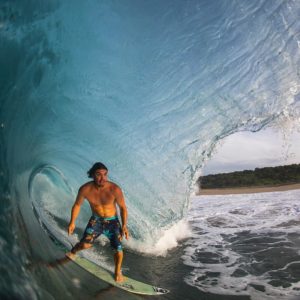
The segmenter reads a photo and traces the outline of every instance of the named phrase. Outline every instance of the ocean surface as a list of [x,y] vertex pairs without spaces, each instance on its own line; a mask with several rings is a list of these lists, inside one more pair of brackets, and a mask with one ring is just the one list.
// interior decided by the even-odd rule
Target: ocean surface
[[[300,1],[273,0],[236,1],[232,0],[147,1],[139,0],[118,1],[0,0],[0,266],[0,299],[89,299],[101,291],[100,299],[117,299],[134,296],[110,288],[71,264],[48,269],[47,264],[64,255],[48,236],[49,231],[70,246],[77,241],[90,215],[89,205],[83,205],[74,236],[66,237],[66,230],[75,196],[80,185],[87,181],[86,172],[94,162],[101,161],[109,167],[109,178],[123,188],[128,208],[131,238],[126,247],[125,271],[133,277],[171,289],[167,299],[248,299],[252,297],[297,297],[298,286],[297,263],[297,207],[295,191],[276,195],[265,203],[251,198],[192,198],[194,186],[203,165],[211,157],[216,146],[225,137],[239,131],[257,131],[273,125],[285,132],[300,124],[300,38]],[[99,240],[99,246],[86,255],[111,269],[110,251],[105,240]],[[235,287],[241,278],[242,285]],[[251,208],[246,205],[257,203]]]
[[246,296],[250,299],[300,299],[300,204],[299,200],[300,190],[295,191],[233,195],[203,196],[193,199],[192,209],[189,214],[189,221],[193,231],[192,236],[184,244],[184,254],[181,258],[184,264],[193,267],[192,272],[184,278],[185,282],[196,287],[201,291],[225,295],[233,295]]
[[[191,207],[186,219],[165,233],[164,242],[169,244],[177,233],[177,245],[163,253],[140,253],[125,243],[125,255],[123,267],[123,274],[136,279],[169,289],[170,294],[148,298],[178,300],[182,299],[193,300],[200,299],[223,300],[295,300],[300,299],[300,205],[299,201],[300,190],[293,191],[239,195],[198,196],[192,198]],[[77,242],[84,229],[79,227],[72,239],[66,235],[67,222],[50,214],[44,207],[45,214],[39,216],[40,226],[45,230],[40,237],[37,228],[32,229],[36,236],[27,237],[40,249],[40,242],[45,250],[41,253],[35,249],[30,261],[25,261],[24,276],[26,273],[28,282],[23,286],[14,286],[15,297],[10,293],[3,295],[1,299],[134,299],[144,299],[144,297],[125,292],[100,281],[72,263],[57,264],[56,260],[64,257],[64,252],[49,238],[48,229],[65,244]],[[106,239],[101,237],[92,249],[81,252],[83,256],[112,271],[113,267],[112,253]]]

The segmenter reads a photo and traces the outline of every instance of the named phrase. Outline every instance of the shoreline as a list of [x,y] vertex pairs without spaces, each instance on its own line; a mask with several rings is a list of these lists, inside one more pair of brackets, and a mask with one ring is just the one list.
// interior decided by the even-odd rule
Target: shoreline
[[219,195],[238,194],[242,194],[261,193],[272,192],[283,191],[287,191],[291,190],[300,189],[300,183],[295,183],[297,184],[292,184],[276,186],[248,187],[227,188],[206,189],[200,189],[200,190],[197,194],[197,196],[208,195]]

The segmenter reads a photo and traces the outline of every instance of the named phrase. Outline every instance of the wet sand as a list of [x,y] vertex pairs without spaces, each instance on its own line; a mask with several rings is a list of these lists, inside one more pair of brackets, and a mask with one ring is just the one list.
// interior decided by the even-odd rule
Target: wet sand
[[260,193],[273,192],[282,191],[286,191],[291,190],[300,189],[300,183],[295,184],[283,185],[278,186],[258,187],[249,187],[231,188],[227,188],[207,189],[201,189],[198,194],[199,195],[218,195],[237,194],[241,194]]

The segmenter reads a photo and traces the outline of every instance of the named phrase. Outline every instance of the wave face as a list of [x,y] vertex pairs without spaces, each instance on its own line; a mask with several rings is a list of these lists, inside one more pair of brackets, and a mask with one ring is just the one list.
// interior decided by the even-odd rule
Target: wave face
[[[45,1],[4,1],[0,5],[0,73],[1,191],[3,202],[1,223],[6,224],[14,215],[21,216],[27,226],[33,220],[25,214],[32,214],[31,203],[52,215],[67,221],[77,188],[86,180],[86,172],[95,161],[102,161],[109,167],[111,179],[124,189],[130,214],[129,227],[136,240],[156,242],[160,238],[162,228],[168,228],[186,215],[191,189],[203,162],[211,153],[216,143],[224,137],[240,130],[256,131],[284,117],[296,123],[299,114],[300,25],[299,21],[300,3],[291,1],[156,1]],[[17,233],[21,226],[16,224],[12,226]],[[14,243],[8,237],[3,242]],[[87,217],[89,213],[86,207],[83,212]]]

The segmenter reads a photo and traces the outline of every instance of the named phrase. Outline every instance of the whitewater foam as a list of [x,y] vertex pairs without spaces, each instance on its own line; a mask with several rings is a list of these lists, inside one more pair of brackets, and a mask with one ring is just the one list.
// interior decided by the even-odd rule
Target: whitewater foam
[[179,222],[166,229],[159,229],[159,233],[155,234],[155,236],[161,236],[156,242],[151,236],[145,237],[143,241],[132,238],[128,241],[124,241],[125,246],[133,250],[143,254],[155,256],[167,256],[168,251],[178,246],[181,241],[186,239],[191,236],[191,230],[189,224],[187,220],[180,220]]
[[300,238],[299,228],[300,220],[299,190],[294,191],[241,195],[201,196],[193,199],[191,211],[189,217],[193,231],[193,236],[186,244],[185,253],[182,258],[185,264],[194,268],[190,275],[185,278],[186,282],[204,291],[218,294],[247,295],[254,299],[290,299],[300,293],[300,281],[296,270],[300,264],[299,248]]

